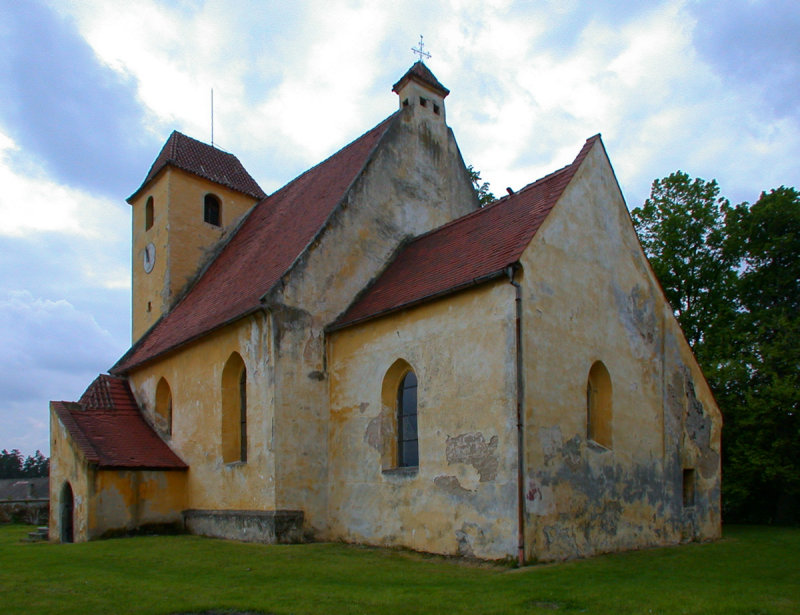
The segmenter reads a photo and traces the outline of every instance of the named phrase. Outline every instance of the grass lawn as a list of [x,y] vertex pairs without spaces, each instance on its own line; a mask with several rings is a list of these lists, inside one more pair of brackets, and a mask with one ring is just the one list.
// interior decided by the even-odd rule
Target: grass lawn
[[595,557],[591,559],[516,569],[403,552],[335,544],[265,546],[187,536],[136,537],[66,545],[20,542],[31,528],[21,525],[0,527],[0,614],[59,614],[146,613],[159,614],[233,610],[281,614],[314,614],[505,613],[714,614],[800,614],[800,528],[727,527],[722,541]]

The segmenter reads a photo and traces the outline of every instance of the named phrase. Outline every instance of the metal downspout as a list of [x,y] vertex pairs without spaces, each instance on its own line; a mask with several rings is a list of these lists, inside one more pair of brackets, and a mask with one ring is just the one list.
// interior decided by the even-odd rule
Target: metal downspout
[[510,282],[515,288],[516,328],[516,399],[517,437],[518,457],[517,462],[518,534],[518,566],[525,566],[525,553],[524,532],[525,528],[524,509],[524,453],[523,410],[524,388],[522,332],[522,296],[521,285],[514,280],[515,267],[509,266],[506,271]]

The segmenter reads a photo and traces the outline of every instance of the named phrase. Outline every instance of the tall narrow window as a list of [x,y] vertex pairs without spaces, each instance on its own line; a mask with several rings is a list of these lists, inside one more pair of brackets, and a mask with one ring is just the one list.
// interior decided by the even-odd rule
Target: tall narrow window
[[602,361],[597,361],[592,366],[589,373],[586,392],[587,418],[587,438],[592,441],[606,448],[612,448],[612,389],[610,376]]
[[149,230],[153,226],[154,214],[154,200],[152,196],[149,196],[146,202],[145,209],[145,230]]
[[691,468],[683,469],[682,485],[683,501],[683,507],[689,507],[694,506],[695,502],[695,485],[696,483],[695,470]]
[[417,379],[413,371],[409,371],[402,380],[398,390],[397,414],[398,436],[398,467],[417,467],[419,463],[417,417]]
[[204,200],[204,221],[215,226],[221,226],[221,207],[220,200],[214,194],[206,194]]
[[172,399],[171,390],[169,385],[165,378],[161,378],[157,385],[156,392],[155,417],[156,427],[165,435],[170,436],[172,432]]
[[240,460],[244,462],[247,460],[247,403],[246,384],[247,380],[246,375],[246,369],[242,368],[239,383],[240,421]]
[[234,352],[226,362],[222,372],[222,405],[221,438],[223,462],[227,463],[247,461],[247,408],[246,385],[247,381],[246,368],[244,362],[238,353]]

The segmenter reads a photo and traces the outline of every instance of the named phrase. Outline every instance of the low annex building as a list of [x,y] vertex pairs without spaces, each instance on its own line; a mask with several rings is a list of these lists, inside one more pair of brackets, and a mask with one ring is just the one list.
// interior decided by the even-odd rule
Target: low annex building
[[100,375],[78,402],[51,402],[51,538],[71,542],[168,523],[196,533],[254,541],[339,540],[493,559],[553,560],[619,550],[715,538],[720,535],[720,412],[639,243],[601,138],[589,137],[570,164],[482,208],[444,113],[447,88],[419,61],[394,86],[400,110],[342,149],[268,196],[233,156],[176,132],[170,136],[142,184],[129,199],[133,216],[133,346],[105,375]]

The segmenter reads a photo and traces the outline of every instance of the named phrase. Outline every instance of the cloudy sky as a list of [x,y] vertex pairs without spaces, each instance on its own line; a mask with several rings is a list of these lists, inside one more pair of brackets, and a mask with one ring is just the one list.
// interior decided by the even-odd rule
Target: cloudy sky
[[266,191],[271,192],[382,120],[398,106],[390,87],[416,59],[410,51],[423,33],[432,72],[451,90],[446,109],[466,162],[478,168],[498,195],[508,186],[516,189],[572,161],[586,137],[601,132],[630,208],[642,203],[653,179],[681,169],[693,176],[719,180],[723,194],[735,202],[756,200],[762,190],[800,183],[800,4],[795,0],[537,1],[474,0],[381,2],[339,1],[215,1],[0,0],[0,448],[18,448],[27,454],[48,448],[48,399],[75,400],[98,373],[105,372],[130,344],[130,210],[124,199],[136,189],[172,129],[210,141],[210,88],[214,88],[215,144],[235,154]]

